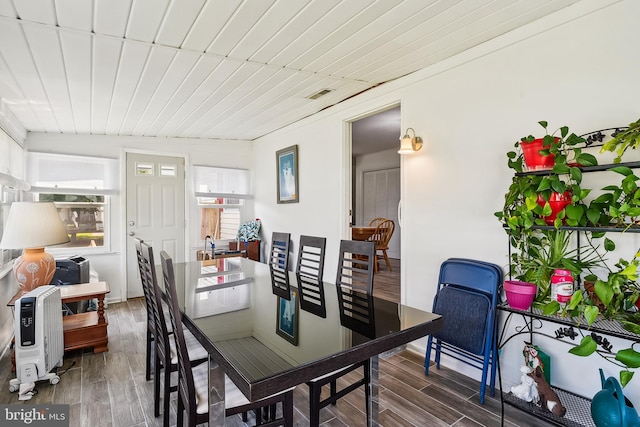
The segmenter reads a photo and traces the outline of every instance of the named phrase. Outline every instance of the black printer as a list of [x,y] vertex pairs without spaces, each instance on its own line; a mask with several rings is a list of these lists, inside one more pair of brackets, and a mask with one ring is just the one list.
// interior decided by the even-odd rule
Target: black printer
[[51,283],[51,284],[56,286],[83,283],[88,283],[90,279],[90,275],[89,260],[83,257],[77,256],[72,257],[56,259],[56,270]]

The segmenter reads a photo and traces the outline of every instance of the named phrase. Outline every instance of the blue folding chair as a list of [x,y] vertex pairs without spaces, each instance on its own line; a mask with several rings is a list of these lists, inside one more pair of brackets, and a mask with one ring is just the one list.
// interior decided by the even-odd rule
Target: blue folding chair
[[503,280],[503,273],[499,266],[487,262],[461,258],[450,258],[441,264],[437,294],[434,300],[432,312],[443,315],[445,325],[440,332],[429,336],[425,357],[425,375],[429,373],[431,350],[435,349],[435,366],[440,369],[440,357],[444,354],[483,371],[480,388],[480,403],[484,405],[487,377],[491,367],[490,384],[490,394],[495,395],[495,384],[497,357],[497,306],[500,301],[500,290]]

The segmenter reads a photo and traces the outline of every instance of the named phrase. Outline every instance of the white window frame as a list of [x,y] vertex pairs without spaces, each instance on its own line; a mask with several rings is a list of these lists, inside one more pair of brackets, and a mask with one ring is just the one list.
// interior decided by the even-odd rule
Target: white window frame
[[[27,173],[31,188],[29,192],[33,194],[34,200],[38,200],[41,194],[85,195],[90,196],[104,196],[104,202],[95,204],[104,207],[103,212],[103,245],[94,247],[51,247],[46,250],[56,256],[111,253],[111,238],[112,220],[111,207],[112,203],[110,195],[118,194],[116,186],[119,168],[117,159],[84,156],[30,152],[27,155]],[[69,168],[68,164],[91,164],[97,166],[91,170],[98,173],[90,179],[79,175],[74,181],[71,173],[58,183],[55,179],[42,179],[38,172],[45,164],[47,168],[55,168],[57,163],[65,166],[67,171],[74,168]],[[53,202],[58,206],[71,205],[75,202]]]
[[[201,165],[193,165],[193,171],[192,176],[194,193],[199,213],[202,208],[215,208],[222,209],[227,208],[239,209],[238,227],[242,223],[245,216],[246,205],[245,201],[253,199],[253,197],[249,192],[250,174],[249,170]],[[200,232],[196,231],[196,240],[200,245],[205,241],[200,237]],[[238,203],[225,203],[227,200],[237,200]],[[216,202],[219,198],[225,199],[223,203]],[[231,238],[220,240],[232,240]],[[201,227],[196,227],[197,230]]]

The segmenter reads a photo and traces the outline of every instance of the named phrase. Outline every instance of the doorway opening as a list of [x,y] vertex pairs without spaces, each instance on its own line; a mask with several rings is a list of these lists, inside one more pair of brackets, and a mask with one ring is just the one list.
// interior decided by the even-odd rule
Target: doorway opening
[[351,167],[351,217],[352,225],[368,225],[376,218],[387,218],[394,222],[395,228],[388,246],[387,254],[391,262],[391,270],[382,258],[379,262],[379,268],[374,277],[374,293],[378,296],[400,303],[401,271],[401,230],[399,220],[399,209],[401,190],[400,155],[397,153],[401,131],[400,105],[395,105],[389,108],[351,122],[351,150],[352,156]]

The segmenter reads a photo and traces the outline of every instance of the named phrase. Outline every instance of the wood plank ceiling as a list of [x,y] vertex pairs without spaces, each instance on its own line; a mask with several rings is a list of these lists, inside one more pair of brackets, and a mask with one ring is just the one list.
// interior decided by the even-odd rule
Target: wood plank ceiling
[[[251,140],[306,117],[361,92],[430,65],[561,9],[578,0],[131,0],[0,0],[0,98],[28,131],[35,132],[238,139]],[[309,96],[324,89],[331,91],[320,98],[309,100]]]

